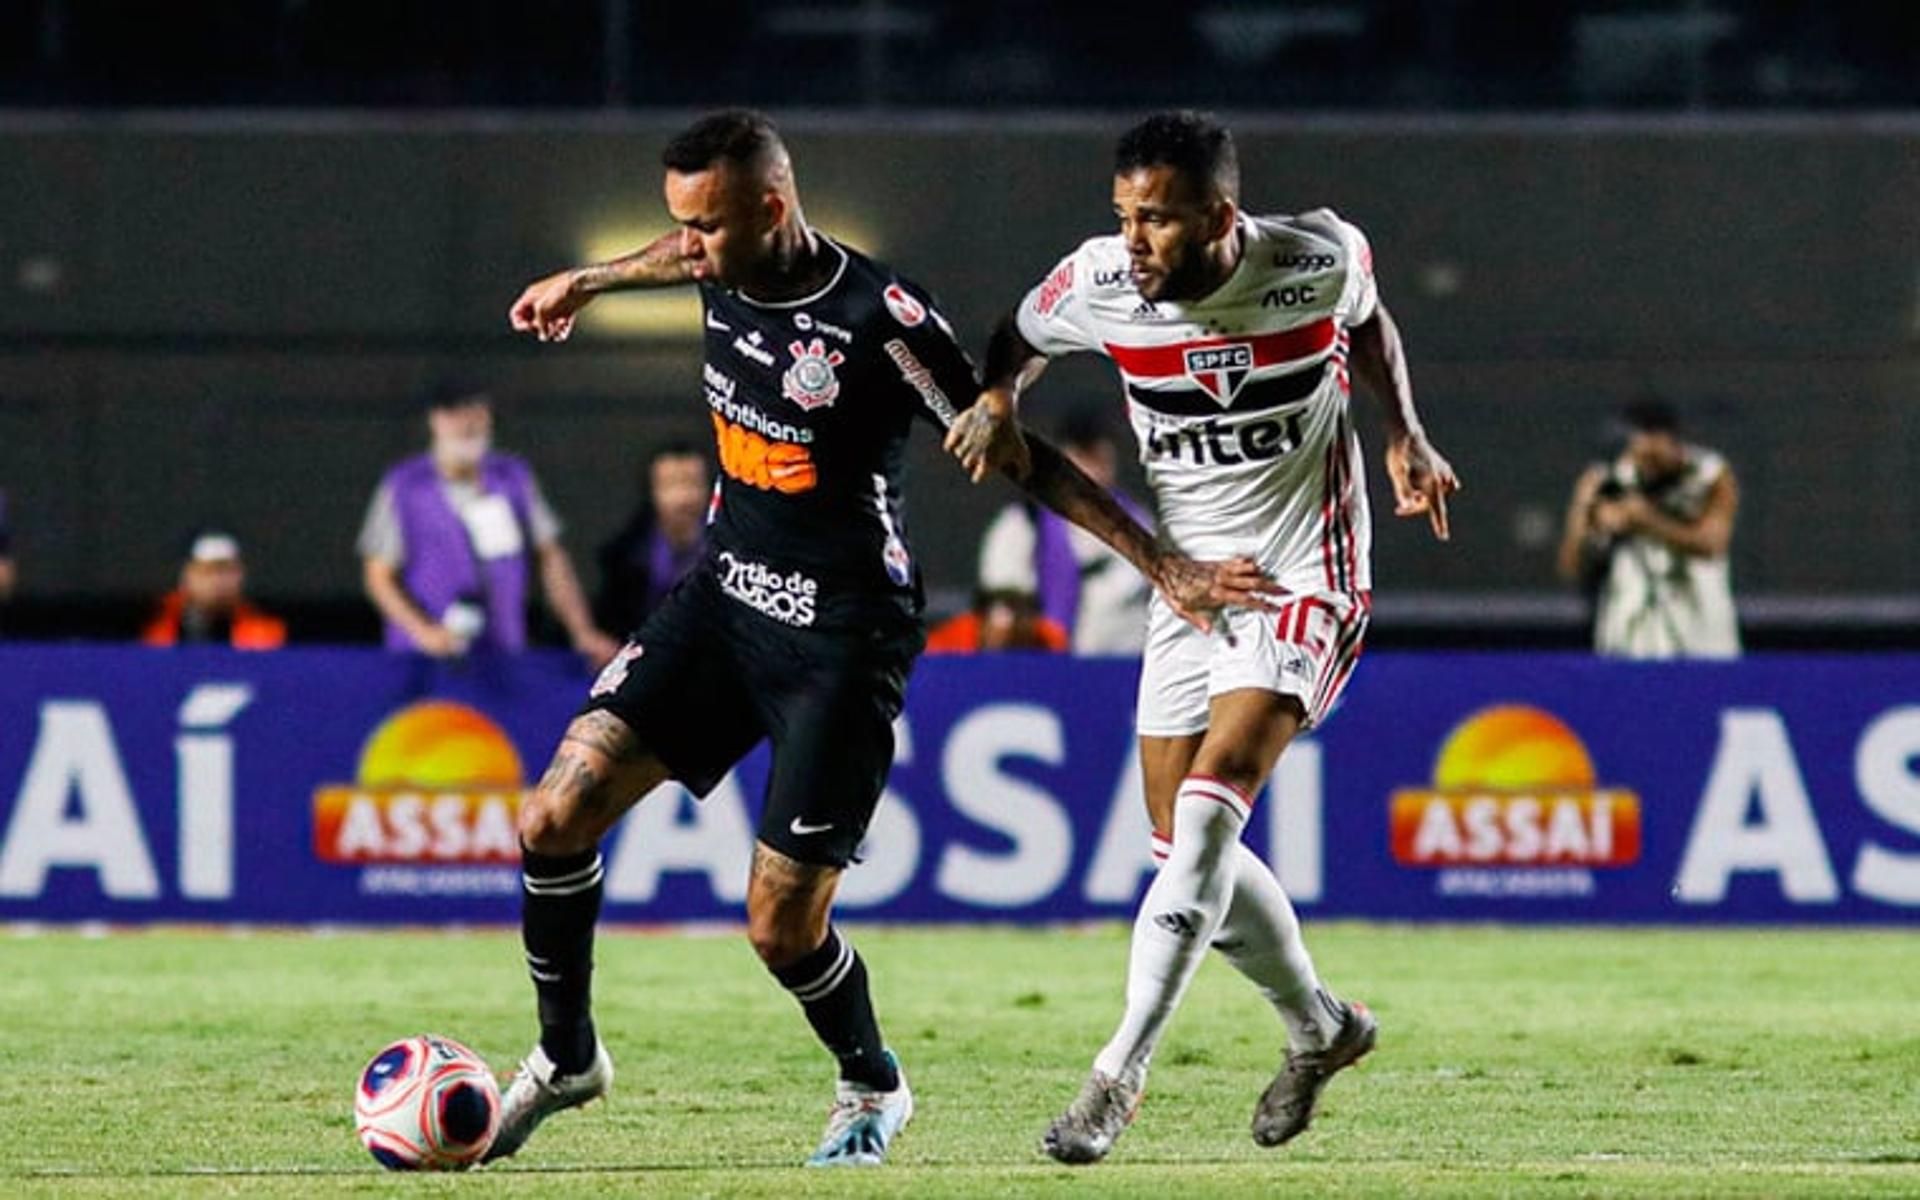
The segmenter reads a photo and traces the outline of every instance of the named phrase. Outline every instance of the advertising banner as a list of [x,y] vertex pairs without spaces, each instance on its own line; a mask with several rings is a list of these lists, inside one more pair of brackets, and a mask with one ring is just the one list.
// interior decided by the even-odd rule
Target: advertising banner
[[[1363,662],[1338,713],[1286,753],[1245,834],[1307,913],[1389,919],[1617,922],[1910,922],[1920,919],[1920,657],[1762,656],[1735,663],[1625,664],[1576,655],[1377,653]],[[448,665],[372,651],[311,649],[252,655],[213,650],[0,646],[0,920],[316,923],[512,922],[518,918],[515,811],[588,688],[584,668],[560,653]],[[924,659],[911,685],[889,787],[840,896],[848,916],[899,920],[1046,921],[1128,917],[1152,869],[1131,726],[1137,663],[1019,656]],[[606,841],[606,917],[640,924],[739,919],[767,763],[763,747],[700,803],[672,784],[643,802]]]

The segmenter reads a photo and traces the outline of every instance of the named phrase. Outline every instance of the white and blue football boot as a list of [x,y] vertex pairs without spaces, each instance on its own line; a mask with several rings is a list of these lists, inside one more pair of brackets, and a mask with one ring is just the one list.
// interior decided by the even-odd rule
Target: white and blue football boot
[[912,1092],[894,1054],[890,1050],[885,1053],[898,1074],[898,1086],[884,1093],[845,1079],[838,1081],[836,1095],[820,1145],[806,1163],[808,1167],[882,1166],[893,1139],[910,1120],[914,1111]]

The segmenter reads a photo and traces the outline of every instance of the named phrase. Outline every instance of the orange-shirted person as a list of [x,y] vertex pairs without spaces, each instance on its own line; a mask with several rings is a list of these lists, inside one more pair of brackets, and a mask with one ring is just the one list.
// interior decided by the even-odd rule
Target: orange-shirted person
[[181,571],[178,588],[164,596],[140,639],[149,646],[173,646],[186,644],[225,645],[244,650],[270,650],[282,647],[287,639],[285,622],[256,608],[244,598],[245,571],[237,538],[222,530],[205,530],[194,536]]
[[975,594],[973,607],[939,624],[930,632],[924,651],[929,654],[958,654],[1027,651],[1063,653],[1068,649],[1069,635],[1063,624],[1041,613],[1038,599],[1033,593],[1012,589],[982,589]]

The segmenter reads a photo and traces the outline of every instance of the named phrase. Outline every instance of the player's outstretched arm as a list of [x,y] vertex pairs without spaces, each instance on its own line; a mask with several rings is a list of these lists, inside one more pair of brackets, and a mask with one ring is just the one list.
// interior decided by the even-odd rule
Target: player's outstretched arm
[[1428,515],[1435,536],[1444,542],[1450,538],[1446,498],[1462,486],[1452,467],[1430,442],[1416,412],[1400,334],[1384,303],[1379,303],[1372,318],[1353,328],[1351,361],[1354,374],[1382,406],[1390,431],[1385,463],[1396,495],[1395,513],[1399,516]]
[[1195,561],[1162,545],[1102,488],[1048,441],[1028,431],[1025,440],[1031,463],[1023,478],[1007,472],[1029,495],[1113,548],[1146,577],[1180,617],[1204,631],[1211,631],[1212,615],[1229,606],[1271,609],[1275,606],[1265,598],[1280,591],[1252,559],[1242,557],[1222,562]]
[[574,268],[549,275],[527,286],[510,309],[509,318],[514,330],[533,333],[542,341],[563,341],[571,334],[576,314],[602,292],[677,285],[693,281],[692,264],[684,254],[682,233],[667,233],[640,250],[609,262]]

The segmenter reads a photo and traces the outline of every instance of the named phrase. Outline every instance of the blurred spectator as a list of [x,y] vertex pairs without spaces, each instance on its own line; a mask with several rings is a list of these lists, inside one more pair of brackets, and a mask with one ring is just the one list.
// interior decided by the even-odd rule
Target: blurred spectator
[[597,554],[603,577],[594,612],[602,628],[618,632],[635,630],[685,573],[699,561],[704,545],[705,519],[712,491],[706,459],[691,443],[673,442],[656,449],[647,461],[641,499],[624,527]]
[[519,652],[527,646],[528,577],[537,569],[548,605],[567,632],[574,649],[597,666],[610,659],[618,647],[593,624],[580,584],[559,538],[561,526],[524,460],[492,450],[493,404],[486,392],[442,387],[433,394],[428,405],[429,452],[403,460],[386,473],[370,504],[358,540],[366,592],[386,620],[386,646],[396,650],[416,649],[439,658],[474,651]]
[[0,489],[0,630],[4,630],[4,610],[13,593],[16,579],[16,570],[12,550],[11,528],[8,510],[6,493]]
[[1011,589],[982,589],[976,592],[972,608],[938,625],[931,631],[926,646],[927,654],[961,654],[1010,651],[1066,652],[1070,640],[1064,626],[1043,614],[1033,593]]
[[[984,590],[1024,592],[1035,595],[1044,614],[1068,632],[1072,652],[1078,655],[1138,655],[1145,644],[1148,582],[1109,546],[1050,511],[1029,502],[1017,502],[1004,508],[985,533],[979,560],[979,586]],[[1119,453],[1114,438],[1090,411],[1071,416],[1058,433],[1062,451],[1085,473],[1108,490],[1144,527],[1153,528],[1153,519],[1142,507],[1115,487]]]
[[225,645],[244,650],[269,650],[281,648],[286,642],[286,623],[254,607],[244,598],[245,570],[237,537],[223,530],[209,529],[197,533],[189,543],[177,589],[162,597],[158,610],[140,637],[146,645],[167,647],[187,644]]
[[1640,659],[1738,656],[1741,648],[1727,557],[1738,505],[1738,488],[1732,469],[1718,452],[1681,440],[1678,416],[1671,404],[1647,398],[1628,405],[1623,414],[1627,430],[1626,448],[1613,462],[1592,464],[1578,480],[1568,510],[1558,558],[1559,573],[1569,582],[1584,581],[1595,596],[1594,646],[1598,653]]

